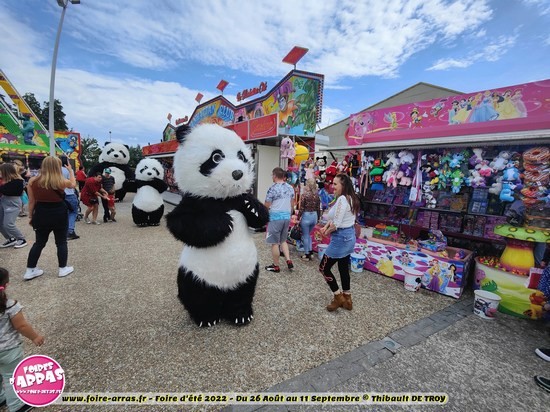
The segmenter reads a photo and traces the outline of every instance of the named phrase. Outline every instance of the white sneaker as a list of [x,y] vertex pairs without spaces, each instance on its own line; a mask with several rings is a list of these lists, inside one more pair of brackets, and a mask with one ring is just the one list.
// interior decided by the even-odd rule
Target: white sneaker
[[101,223],[98,221],[92,221],[92,223],[96,225],[100,225]]
[[43,270],[36,268],[27,268],[23,278],[26,281],[31,280],[44,274]]
[[90,219],[88,218],[86,218],[84,219],[86,224],[91,224],[92,223]]
[[66,266],[68,267],[59,268],[59,277],[63,277],[67,276],[72,273],[74,272],[74,267]]
[[14,248],[22,248],[28,245],[25,239],[20,239],[18,240],[17,240],[14,246]]

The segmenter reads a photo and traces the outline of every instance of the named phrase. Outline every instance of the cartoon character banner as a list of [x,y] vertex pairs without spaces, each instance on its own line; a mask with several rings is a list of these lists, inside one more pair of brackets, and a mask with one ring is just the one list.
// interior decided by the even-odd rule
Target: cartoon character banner
[[[192,127],[206,123],[214,123],[224,126],[245,122],[278,113],[278,120],[277,131],[279,135],[314,136],[317,123],[321,120],[322,99],[324,75],[293,70],[266,95],[236,106],[232,104],[222,96],[218,97],[197,107],[188,124]],[[272,116],[266,118],[271,120]]]
[[550,127],[550,80],[535,82],[461,95],[453,96],[352,114],[346,134],[346,138],[351,146],[375,142],[467,134],[503,132],[546,128]]

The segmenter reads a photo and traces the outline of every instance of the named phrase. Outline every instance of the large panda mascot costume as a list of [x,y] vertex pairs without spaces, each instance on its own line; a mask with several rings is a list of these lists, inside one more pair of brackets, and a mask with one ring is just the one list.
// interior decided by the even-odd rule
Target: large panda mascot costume
[[259,271],[256,248],[248,227],[260,228],[266,225],[269,219],[268,210],[259,200],[249,193],[254,179],[254,167],[251,151],[234,132],[217,125],[207,124],[191,129],[186,125],[180,126],[175,133],[180,145],[174,157],[174,176],[183,197],[178,206],[167,215],[167,225],[172,234],[185,244],[180,258],[178,276],[178,297],[198,327],[212,326],[224,319],[237,326],[247,325],[253,318],[252,303]]
[[137,190],[132,205],[132,215],[134,223],[140,227],[151,226],[158,226],[164,213],[164,201],[161,194],[169,188],[164,181],[164,169],[160,162],[154,159],[146,158],[140,161],[136,167],[135,177]]
[[99,157],[99,163],[92,167],[92,169],[88,172],[88,176],[94,176],[97,171],[103,173],[104,168],[109,168],[115,180],[115,199],[122,202],[128,190],[129,191],[135,192],[133,178],[134,180],[134,174],[128,165],[130,158],[129,148],[124,144],[108,142],[110,143],[106,143]]

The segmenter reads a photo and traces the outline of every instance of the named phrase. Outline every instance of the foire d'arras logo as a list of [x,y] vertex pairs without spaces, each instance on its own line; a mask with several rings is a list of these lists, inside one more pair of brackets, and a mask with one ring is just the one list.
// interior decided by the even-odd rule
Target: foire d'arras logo
[[37,407],[46,406],[56,401],[62,393],[65,385],[65,376],[64,371],[60,365],[53,359],[43,355],[33,355],[22,360],[14,370],[13,377],[10,381],[14,388],[16,395],[26,404]]

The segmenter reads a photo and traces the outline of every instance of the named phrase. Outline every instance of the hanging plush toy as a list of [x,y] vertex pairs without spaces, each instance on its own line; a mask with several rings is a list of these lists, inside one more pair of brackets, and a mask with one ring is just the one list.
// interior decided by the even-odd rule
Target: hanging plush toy
[[294,143],[289,137],[284,137],[281,141],[280,149],[281,153],[281,158],[286,159],[294,159],[295,156]]

